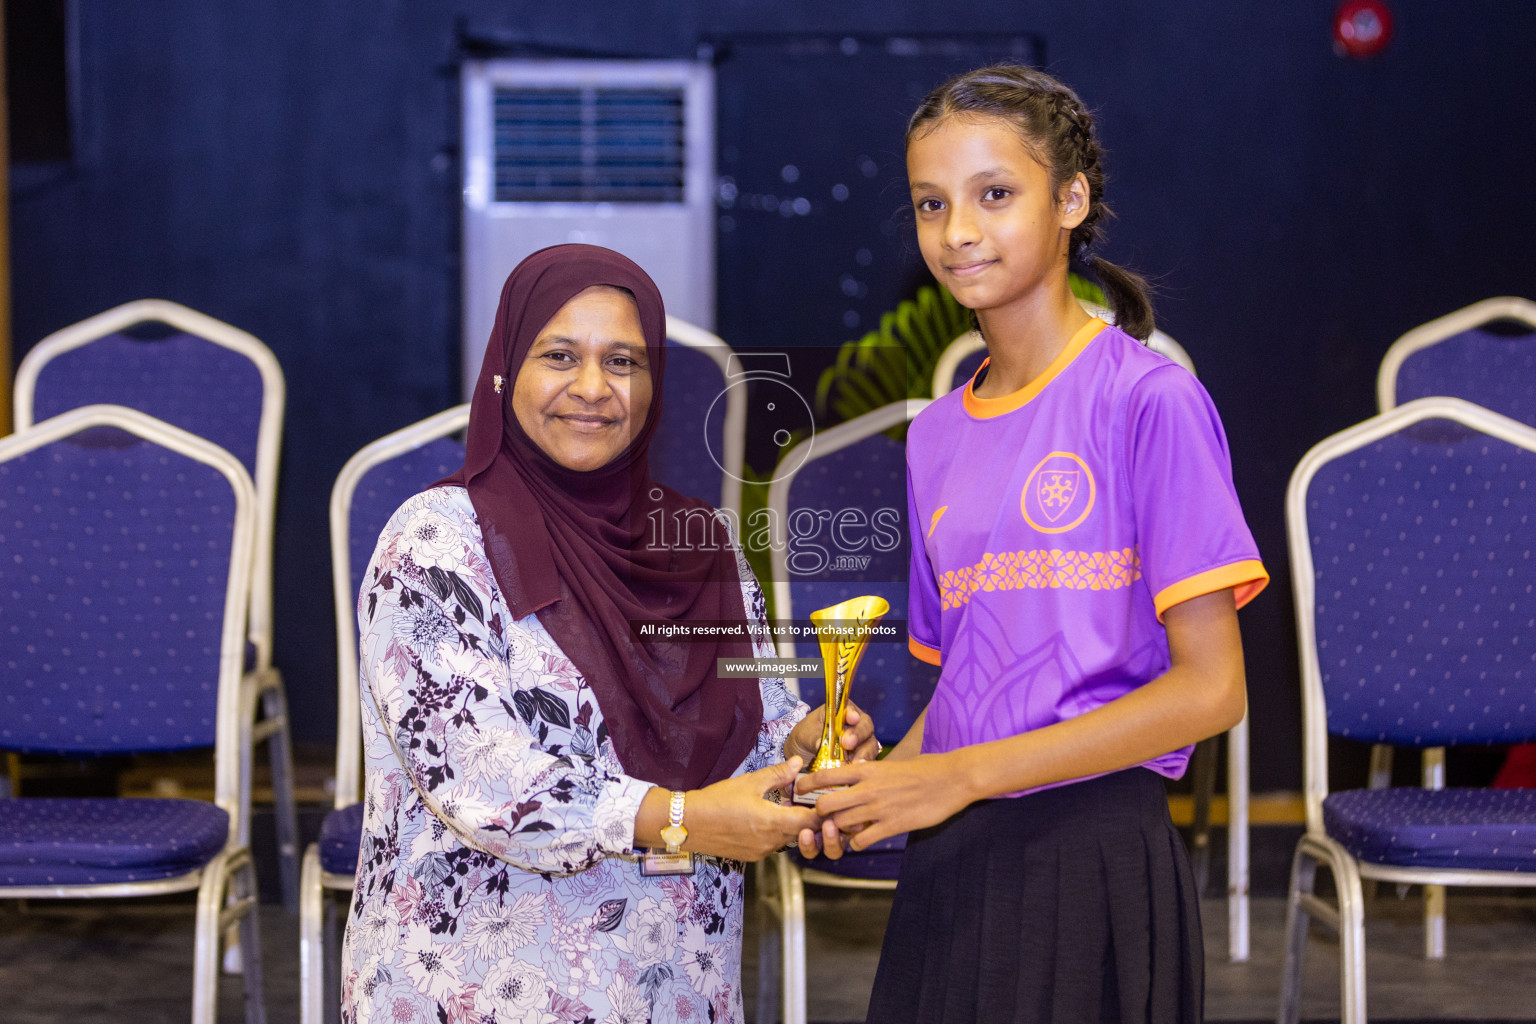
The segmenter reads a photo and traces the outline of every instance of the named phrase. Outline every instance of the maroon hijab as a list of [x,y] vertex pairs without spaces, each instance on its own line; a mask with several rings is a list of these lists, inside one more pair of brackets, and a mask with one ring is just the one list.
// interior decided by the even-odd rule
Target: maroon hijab
[[[696,788],[729,777],[754,746],[762,721],[762,703],[756,680],[721,680],[716,671],[717,657],[750,657],[750,642],[687,643],[639,639],[631,631],[631,620],[746,621],[734,552],[726,545],[683,550],[651,547],[649,525],[707,505],[652,481],[646,456],[661,415],[666,348],[664,307],[658,289],[642,269],[617,252],[591,245],[568,244],[545,248],[527,257],[507,278],[471,404],[465,465],[459,473],[438,483],[467,487],[495,577],[516,619],[534,612],[592,688],[623,767],[632,776],[672,789]],[[594,284],[617,286],[633,294],[645,336],[652,384],[652,400],[643,428],[628,448],[608,465],[586,473],[565,468],[546,455],[524,432],[512,411],[513,384],[536,336],[567,301]],[[493,378],[504,378],[499,394]]]

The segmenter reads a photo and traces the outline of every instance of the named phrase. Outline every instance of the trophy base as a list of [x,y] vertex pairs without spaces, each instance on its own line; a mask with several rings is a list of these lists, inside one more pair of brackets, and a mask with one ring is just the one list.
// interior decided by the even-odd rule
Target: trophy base
[[[814,806],[821,795],[843,789],[848,788],[847,786],[825,787],[804,793],[792,790],[792,802],[797,805],[804,806]],[[802,772],[797,776],[797,780],[810,773]]]

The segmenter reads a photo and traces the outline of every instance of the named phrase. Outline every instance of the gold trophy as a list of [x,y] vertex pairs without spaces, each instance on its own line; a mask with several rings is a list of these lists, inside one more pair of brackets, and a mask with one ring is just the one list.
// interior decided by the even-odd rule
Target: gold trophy
[[[870,634],[891,606],[881,597],[871,595],[854,598],[811,613],[809,617],[816,629],[824,664],[826,695],[823,731],[818,751],[806,772],[812,772],[843,766],[848,755],[841,743],[851,682],[855,670],[868,644]],[[813,806],[822,790],[794,795],[795,803]]]

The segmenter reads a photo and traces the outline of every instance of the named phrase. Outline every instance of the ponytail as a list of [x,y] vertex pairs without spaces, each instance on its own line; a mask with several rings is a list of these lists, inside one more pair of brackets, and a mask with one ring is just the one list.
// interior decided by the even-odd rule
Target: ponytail
[[1116,326],[1128,334],[1144,342],[1149,338],[1155,329],[1152,304],[1149,297],[1149,285],[1142,276],[1094,255],[1088,259],[1088,265],[1097,279],[1114,314]]

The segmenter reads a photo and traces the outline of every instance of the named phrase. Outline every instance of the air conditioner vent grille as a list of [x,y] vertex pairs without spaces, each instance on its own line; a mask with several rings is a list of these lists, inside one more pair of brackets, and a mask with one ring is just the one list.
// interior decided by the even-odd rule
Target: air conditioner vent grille
[[501,87],[495,88],[494,99],[495,202],[556,202],[683,203],[684,197],[685,156],[683,88],[566,87]]

